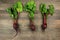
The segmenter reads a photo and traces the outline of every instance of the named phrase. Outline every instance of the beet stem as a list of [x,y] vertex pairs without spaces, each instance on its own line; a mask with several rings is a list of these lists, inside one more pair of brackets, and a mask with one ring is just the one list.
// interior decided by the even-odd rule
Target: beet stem
[[47,28],[47,24],[46,13],[45,13],[43,17],[43,19],[42,30],[45,30]]

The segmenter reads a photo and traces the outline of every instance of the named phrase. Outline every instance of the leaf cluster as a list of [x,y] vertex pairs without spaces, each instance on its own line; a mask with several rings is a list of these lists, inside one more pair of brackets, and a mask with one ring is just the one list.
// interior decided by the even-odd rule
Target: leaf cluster
[[54,6],[53,5],[49,5],[47,9],[46,6],[46,4],[41,3],[39,7],[39,9],[42,15],[47,14],[45,15],[51,14],[49,15],[53,15],[54,11]]
[[28,12],[29,12],[29,17],[32,19],[34,19],[34,13],[36,9],[36,5],[34,1],[32,0],[28,2],[27,2],[24,7],[24,10]]
[[23,7],[21,2],[19,2],[15,3],[12,7],[6,9],[8,10],[5,10],[9,13],[10,17],[13,17],[11,18],[16,19],[18,16],[18,12],[22,12],[23,11]]

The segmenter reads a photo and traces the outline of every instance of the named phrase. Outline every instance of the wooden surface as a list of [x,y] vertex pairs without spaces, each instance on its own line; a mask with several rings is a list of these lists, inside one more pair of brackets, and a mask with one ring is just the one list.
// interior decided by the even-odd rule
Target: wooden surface
[[[60,0],[35,0],[35,1],[37,5],[37,9],[35,13],[37,14],[35,14],[35,18],[34,22],[36,26],[36,30],[37,31],[33,32],[30,30],[28,25],[29,25],[28,13],[24,12],[23,11],[20,15],[19,21],[21,32],[19,32],[17,36],[13,39],[12,39],[16,32],[15,31],[12,26],[12,20],[9,15],[5,10],[5,9],[9,7],[17,1],[18,0],[12,0],[14,1],[10,0],[0,0],[0,40],[60,40]],[[53,16],[50,16],[49,14],[48,18],[47,23],[48,21],[48,26],[45,32],[42,32],[41,27],[42,22],[41,13],[40,14],[38,7],[39,9],[39,4],[42,2],[47,4],[47,5],[52,3],[53,4],[55,8],[55,12]],[[24,6],[24,3],[28,2],[26,1],[28,0],[22,0]]]

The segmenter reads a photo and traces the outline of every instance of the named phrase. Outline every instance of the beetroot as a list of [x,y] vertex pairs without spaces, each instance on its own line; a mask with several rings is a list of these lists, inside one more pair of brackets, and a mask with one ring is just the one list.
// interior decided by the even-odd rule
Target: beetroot
[[43,22],[42,26],[41,26],[44,31],[47,27],[47,19],[48,15],[53,15],[54,11],[54,6],[53,5],[49,5],[49,7],[47,8],[45,3],[41,3],[39,7],[39,9],[42,15],[43,21]]
[[33,20],[34,20],[34,16],[36,9],[36,4],[34,0],[31,0],[25,4],[24,9],[24,10],[30,14],[28,14],[29,18],[30,24],[29,26],[32,31],[35,31],[35,26]]
[[15,29],[16,33],[15,37],[20,30],[19,29],[18,18],[19,20],[19,15],[23,10],[23,6],[21,1],[20,0],[18,1],[9,8],[8,7],[6,11],[9,13],[10,16],[13,20],[13,28]]

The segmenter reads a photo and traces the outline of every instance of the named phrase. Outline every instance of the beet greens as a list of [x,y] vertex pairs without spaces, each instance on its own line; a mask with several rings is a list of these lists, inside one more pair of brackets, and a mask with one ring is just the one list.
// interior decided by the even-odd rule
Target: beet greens
[[49,5],[49,8],[46,8],[46,5],[42,3],[41,3],[39,7],[39,9],[42,15],[43,22],[42,26],[41,26],[44,31],[47,27],[47,18],[49,14],[52,15],[54,14],[54,6],[53,5]]

